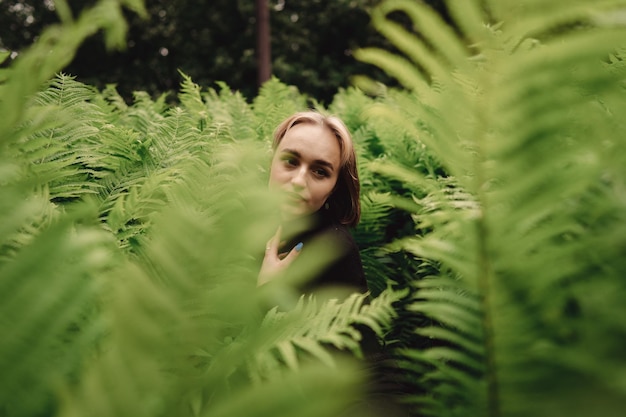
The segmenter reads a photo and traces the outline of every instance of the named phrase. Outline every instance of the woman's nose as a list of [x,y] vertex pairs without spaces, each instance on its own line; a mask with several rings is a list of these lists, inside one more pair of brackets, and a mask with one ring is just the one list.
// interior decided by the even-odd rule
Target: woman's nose
[[299,167],[301,168],[296,171],[295,171],[293,177],[292,175],[291,181],[292,185],[293,185],[300,188],[305,188],[306,186],[306,171],[305,167]]

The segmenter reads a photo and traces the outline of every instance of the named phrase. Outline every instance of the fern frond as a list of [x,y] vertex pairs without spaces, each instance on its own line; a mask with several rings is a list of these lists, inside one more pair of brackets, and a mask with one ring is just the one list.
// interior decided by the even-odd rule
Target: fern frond
[[256,375],[262,370],[272,369],[267,364],[275,363],[276,358],[293,368],[297,368],[302,360],[298,350],[306,353],[328,365],[334,365],[334,360],[327,350],[328,345],[340,350],[346,350],[358,356],[362,356],[360,344],[361,334],[354,326],[361,324],[372,330],[381,338],[396,314],[393,304],[406,295],[406,291],[394,291],[388,288],[368,304],[364,304],[368,294],[353,294],[342,301],[331,299],[318,306],[314,297],[307,300],[301,298],[296,308],[286,313],[275,309],[271,310],[264,319],[264,327],[269,328],[277,326],[282,329],[279,340],[266,340],[266,347],[258,352],[251,364],[251,372]]
[[384,70],[387,74],[397,79],[405,87],[414,91],[421,96],[423,91],[428,91],[428,87],[429,81],[420,70],[415,68],[412,62],[405,58],[396,55],[380,48],[369,47],[360,49],[355,52],[355,57],[360,61],[377,66]]
[[625,4],[623,0],[598,0],[592,4],[587,0],[575,0],[571,2],[560,0],[548,4],[534,0],[526,0],[519,2],[496,1],[489,6],[498,21],[507,21],[507,32],[521,38],[535,37],[541,39],[548,37],[559,36],[559,33],[567,33],[562,28],[581,26],[594,25],[597,17],[614,13],[619,13],[624,8]]
[[0,102],[0,113],[4,115],[0,123],[0,143],[11,139],[11,133],[15,126],[21,124],[25,105],[32,95],[39,90],[42,84],[46,82],[69,63],[82,41],[89,36],[103,28],[108,47],[123,47],[126,27],[122,11],[122,3],[133,5],[133,10],[142,10],[139,1],[119,1],[113,0],[95,4],[92,8],[84,9],[79,18],[71,22],[67,22],[63,28],[53,26],[44,31],[28,51],[20,54],[20,58],[9,71],[6,77],[8,81],[3,87],[3,93]]
[[257,137],[262,140],[271,143],[272,134],[277,125],[287,117],[296,112],[305,110],[307,108],[306,99],[301,95],[295,87],[286,85],[274,77],[263,84],[257,96],[253,99],[252,108],[254,113],[259,123],[257,127]]
[[[357,389],[358,377],[358,371],[351,366],[343,366],[339,369],[329,369],[308,365],[297,373],[288,373],[280,379],[263,383],[237,393],[238,401],[224,401],[209,409],[203,415],[210,417],[236,417],[242,415],[264,417],[269,415],[286,417],[296,415],[304,417],[313,417],[331,415],[345,412],[346,407],[354,407],[355,400],[359,398],[360,393]],[[343,395],[337,396],[337,392]]]
[[[179,72],[183,79],[180,85],[180,93],[177,95],[181,103],[182,107],[196,117],[197,117],[200,124],[205,124],[210,113],[207,110],[202,98],[201,89],[196,83],[194,83],[190,77],[179,70]],[[200,131],[201,129],[199,125]]]
[[90,169],[82,163],[83,147],[97,133],[104,120],[102,112],[89,102],[95,93],[93,89],[75,81],[70,77],[60,74],[51,82],[49,87],[35,96],[34,102],[38,104],[29,109],[27,114],[31,119],[23,133],[30,132],[28,137],[24,137],[17,143],[17,158],[30,162],[28,169],[31,175],[44,179],[51,199],[75,199],[84,194],[92,194],[97,192],[97,185],[89,181]]
[[473,48],[483,42],[490,36],[487,34],[489,22],[487,21],[488,17],[485,12],[485,7],[481,4],[473,1],[453,0],[447,0],[446,5],[447,9],[450,14],[452,19],[459,29],[465,36],[468,40],[468,47]]
[[[608,320],[596,324],[604,329],[606,348],[590,348],[589,318],[605,308],[604,303],[585,303],[577,289],[593,281],[600,292],[609,287],[623,295],[625,288],[616,281],[625,264],[609,256],[596,257],[610,245],[624,248],[624,238],[608,232],[607,224],[623,232],[623,202],[614,186],[624,183],[616,178],[625,173],[605,150],[623,149],[623,125],[614,116],[625,104],[615,93],[624,76],[603,67],[609,56],[623,46],[623,29],[596,21],[591,16],[606,16],[607,10],[623,11],[624,2],[554,2],[544,11],[537,2],[518,2],[520,8],[499,9],[491,1],[493,17],[506,16],[515,9],[517,26],[508,20],[488,31],[477,28],[478,2],[470,7],[473,56],[467,63],[447,65],[451,77],[438,78],[429,92],[412,93],[412,84],[402,98],[374,108],[380,115],[403,124],[407,133],[433,151],[451,179],[431,178],[394,167],[376,168],[386,175],[402,179],[414,196],[413,218],[420,235],[399,240],[387,248],[406,250],[418,259],[437,262],[431,275],[455,278],[452,285],[425,289],[417,285],[409,310],[432,321],[443,330],[426,330],[435,345],[423,351],[410,350],[405,353],[418,362],[413,369],[425,375],[412,381],[426,393],[411,399],[427,409],[419,411],[441,415],[466,415],[469,411],[485,415],[550,415],[545,409],[555,406],[583,416],[582,406],[569,407],[565,399],[580,395],[582,385],[560,384],[565,371],[582,384],[585,375],[601,375],[601,368],[592,369],[600,356],[621,370],[625,364],[612,349],[618,342],[610,334],[625,334]],[[608,399],[602,412],[613,413],[626,396],[626,392],[599,382],[594,389]],[[569,337],[558,331],[557,317],[569,322]],[[577,360],[550,366],[548,357],[569,357]],[[460,2],[449,2],[452,15],[462,19]],[[586,221],[590,213],[614,213],[601,220]],[[427,51],[437,60],[445,51]],[[590,317],[578,309],[582,302],[588,310]],[[614,303],[609,309],[622,312],[623,308]],[[565,21],[584,25],[562,26]],[[422,45],[415,42],[415,51],[423,50]]]
[[224,83],[217,83],[220,88],[220,92],[210,89],[208,93],[203,96],[213,124],[223,124],[227,126],[232,133],[232,138],[238,141],[256,139],[258,134],[255,129],[258,124],[254,113],[240,92],[236,91],[234,92]]
[[[95,301],[99,283],[95,277],[102,271],[112,265],[114,254],[110,239],[105,233],[89,228],[77,228],[72,224],[76,218],[67,216],[42,231],[8,260],[4,261],[0,267],[0,298],[2,302],[0,326],[5,337],[0,350],[0,360],[3,370],[0,380],[0,402],[4,411],[14,415],[33,415],[55,408],[55,399],[50,380],[61,380],[76,374],[83,360],[96,350],[94,341],[99,335]],[[46,294],[45,298],[41,296],[43,290]]]
[[110,116],[109,123],[119,126],[135,130],[149,137],[154,133],[154,124],[163,120],[168,109],[165,103],[163,95],[155,101],[145,92],[133,92],[133,102],[131,106],[126,107],[125,102],[123,105],[117,103],[118,99],[115,92],[109,92],[105,89],[102,94],[104,100],[114,105],[114,111],[108,113]]
[[[384,35],[402,52],[411,58],[415,65],[424,68],[429,76],[441,80],[445,80],[449,78],[448,67],[461,67],[466,66],[467,48],[450,26],[446,24],[440,15],[436,13],[434,9],[421,2],[415,2],[404,0],[395,0],[382,3],[372,14],[373,25]],[[404,12],[410,19],[414,28],[418,30],[421,37],[425,39],[425,43],[419,38],[409,34],[398,25],[383,21],[387,15],[393,12]]]
[[379,240],[384,231],[385,224],[383,220],[387,217],[392,206],[391,197],[388,193],[379,193],[371,192],[361,198],[362,212],[360,227],[355,232],[356,239],[362,244],[367,246],[375,241]]

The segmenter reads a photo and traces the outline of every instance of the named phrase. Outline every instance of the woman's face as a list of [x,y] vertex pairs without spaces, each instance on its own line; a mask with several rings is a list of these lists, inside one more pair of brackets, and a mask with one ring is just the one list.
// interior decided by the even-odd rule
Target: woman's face
[[276,150],[271,164],[269,184],[271,188],[285,192],[287,196],[286,203],[283,209],[283,214],[292,217],[297,217],[315,212],[322,207],[332,192],[336,184],[340,168],[340,148],[337,138],[328,128],[316,124],[302,123],[294,126],[287,131]]

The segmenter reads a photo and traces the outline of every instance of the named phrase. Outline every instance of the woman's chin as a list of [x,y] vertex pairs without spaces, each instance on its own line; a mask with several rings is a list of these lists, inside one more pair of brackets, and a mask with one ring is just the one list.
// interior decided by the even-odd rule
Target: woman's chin
[[283,219],[287,220],[291,220],[305,216],[311,213],[309,209],[301,204],[287,204],[287,203],[282,206],[281,210]]

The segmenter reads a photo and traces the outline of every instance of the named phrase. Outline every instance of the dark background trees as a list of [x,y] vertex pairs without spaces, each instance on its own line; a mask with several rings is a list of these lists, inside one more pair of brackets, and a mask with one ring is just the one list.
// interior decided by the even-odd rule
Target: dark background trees
[[[181,80],[179,71],[186,73],[197,83],[205,87],[212,86],[218,81],[224,81],[232,88],[240,91],[249,99],[257,94],[256,21],[255,0],[145,0],[149,18],[144,20],[131,12],[127,13],[129,28],[126,51],[106,51],[98,35],[85,43],[65,72],[77,76],[80,81],[102,88],[107,84],[116,84],[123,97],[131,98],[133,91],[146,91],[153,95],[176,90]],[[350,76],[354,74],[366,74],[384,81],[390,81],[378,70],[355,60],[352,54],[359,47],[385,44],[384,40],[370,24],[368,10],[382,0],[269,0],[271,35],[272,73],[284,82],[298,87],[300,91],[322,102],[329,102],[338,88],[350,85]],[[2,0],[0,4],[0,47],[17,52],[28,46],[46,26],[58,21],[53,0]],[[75,16],[93,1],[69,0]]]

